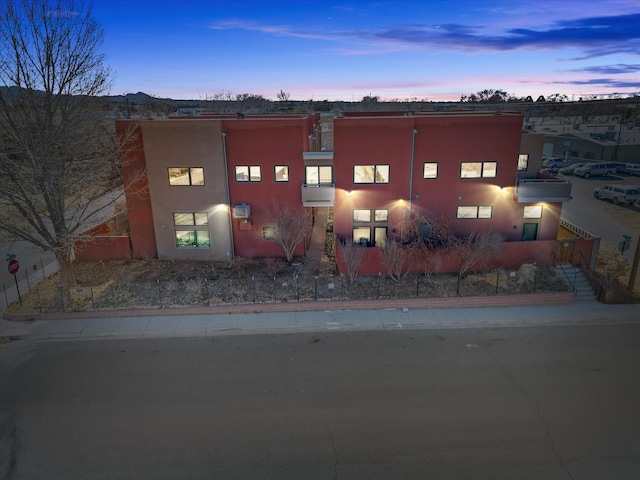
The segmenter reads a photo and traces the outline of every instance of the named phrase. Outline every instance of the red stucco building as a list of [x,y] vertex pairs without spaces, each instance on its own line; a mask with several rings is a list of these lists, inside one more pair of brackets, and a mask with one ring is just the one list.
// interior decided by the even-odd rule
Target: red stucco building
[[[284,202],[298,209],[332,208],[335,237],[367,247],[367,259],[361,274],[383,272],[379,250],[390,238],[403,240],[402,220],[412,211],[447,222],[451,228],[461,232],[496,230],[505,238],[503,264],[511,269],[526,261],[544,261],[557,247],[557,235],[562,202],[570,199],[570,182],[534,179],[521,155],[522,117],[519,113],[457,112],[420,114],[396,113],[345,114],[333,120],[333,151],[321,151],[320,115],[238,116],[207,115],[159,120],[117,121],[118,136],[129,141],[122,160],[124,182],[127,187],[127,198],[133,256],[156,256],[162,259],[225,260],[232,256],[250,257],[283,256],[283,250],[273,242],[269,211],[273,202]],[[305,254],[301,243],[295,255]]]

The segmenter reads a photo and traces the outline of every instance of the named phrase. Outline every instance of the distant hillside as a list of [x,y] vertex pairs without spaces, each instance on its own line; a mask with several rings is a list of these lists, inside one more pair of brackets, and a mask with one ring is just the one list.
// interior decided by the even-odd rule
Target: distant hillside
[[[204,99],[176,100],[169,98],[160,98],[141,92],[100,97],[105,100],[103,111],[111,111],[120,117],[162,117],[173,114],[188,115],[196,115],[207,112],[229,114],[243,113],[249,114],[331,112],[337,115],[341,112],[360,111],[382,112],[386,111],[405,112],[435,112],[457,110],[491,110],[520,111],[526,116],[536,117],[559,116],[581,116],[585,118],[596,115],[616,116],[624,113],[627,120],[640,125],[640,97],[578,101],[574,102],[534,101],[475,102],[469,101],[447,102],[436,102],[413,100],[380,101],[378,97],[364,97],[361,101],[295,100],[274,101],[258,95],[246,94]],[[0,86],[0,94],[16,94],[17,87]]]

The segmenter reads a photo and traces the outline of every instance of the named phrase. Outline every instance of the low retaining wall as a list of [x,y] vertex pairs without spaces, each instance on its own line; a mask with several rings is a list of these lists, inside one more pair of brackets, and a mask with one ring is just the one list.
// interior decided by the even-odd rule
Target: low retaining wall
[[562,292],[466,297],[389,299],[337,300],[226,305],[154,308],[119,310],[100,310],[80,312],[71,312],[20,314],[3,313],[3,319],[11,321],[25,321],[85,318],[130,317],[183,315],[195,315],[310,311],[341,310],[364,310],[398,308],[426,309],[463,308],[535,306],[570,305],[575,299],[572,291]]

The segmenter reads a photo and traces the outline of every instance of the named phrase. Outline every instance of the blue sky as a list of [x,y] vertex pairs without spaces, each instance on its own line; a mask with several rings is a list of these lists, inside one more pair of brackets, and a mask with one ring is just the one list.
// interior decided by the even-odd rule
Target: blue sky
[[104,48],[116,77],[111,94],[143,92],[160,97],[180,99],[202,99],[223,93],[251,93],[274,99],[280,90],[289,93],[292,100],[359,100],[368,94],[385,99],[453,100],[487,88],[500,89],[516,96],[564,94],[570,99],[595,94],[621,94],[640,93],[640,2],[636,0],[502,0],[345,1],[94,0],[94,15],[106,30]]

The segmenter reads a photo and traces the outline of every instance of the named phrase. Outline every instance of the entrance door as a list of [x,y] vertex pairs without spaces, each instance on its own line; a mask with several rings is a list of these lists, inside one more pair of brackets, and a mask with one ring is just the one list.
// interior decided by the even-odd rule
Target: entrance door
[[522,237],[522,241],[532,241],[537,239],[537,235],[538,225],[537,223],[524,223],[523,226]]
[[558,255],[559,262],[562,264],[568,264],[572,262],[573,255],[574,239],[564,239],[560,241],[560,245]]

